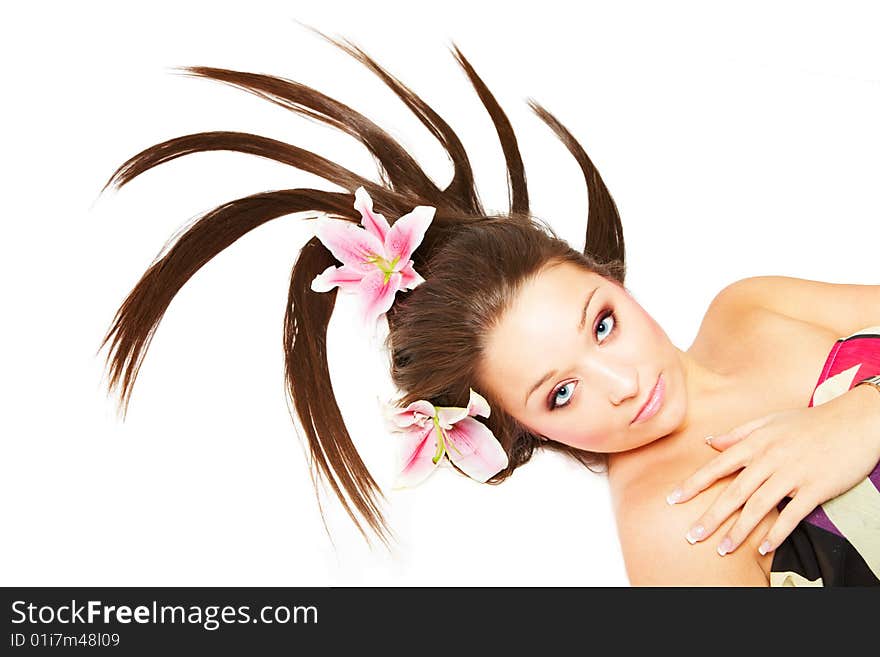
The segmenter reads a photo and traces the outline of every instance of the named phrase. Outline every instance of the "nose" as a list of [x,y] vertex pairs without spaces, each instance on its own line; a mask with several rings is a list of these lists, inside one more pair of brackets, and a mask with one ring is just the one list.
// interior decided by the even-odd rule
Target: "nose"
[[605,389],[609,400],[616,407],[628,399],[637,395],[639,391],[638,373],[636,368],[630,364],[617,362],[613,360],[600,358],[591,360],[590,367],[592,381],[601,389]]

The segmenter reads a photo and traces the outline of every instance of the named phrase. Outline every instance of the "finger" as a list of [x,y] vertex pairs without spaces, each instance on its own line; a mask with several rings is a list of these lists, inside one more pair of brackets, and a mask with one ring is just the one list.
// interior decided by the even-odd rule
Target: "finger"
[[671,504],[682,503],[688,501],[719,479],[735,472],[740,469],[746,464],[749,457],[747,449],[743,447],[735,450],[729,450],[717,456],[702,466],[680,484],[674,488],[672,492],[667,495],[667,503]]
[[749,497],[739,516],[731,528],[718,544],[718,552],[722,556],[734,551],[743,543],[758,524],[772,511],[791,489],[791,485],[785,484],[780,476],[776,475],[769,478]]
[[742,507],[751,496],[767,479],[771,475],[767,472],[752,467],[742,470],[738,475],[725,489],[686,534],[685,538],[692,544],[705,540],[733,513]]
[[776,521],[759,548],[759,552],[763,555],[777,548],[794,530],[798,524],[802,520],[820,504],[808,491],[801,490],[791,500],[780,513]]
[[768,423],[777,413],[773,413],[750,421],[736,427],[729,432],[717,435],[709,436],[706,439],[707,444],[719,451],[723,451],[737,443],[757,429]]

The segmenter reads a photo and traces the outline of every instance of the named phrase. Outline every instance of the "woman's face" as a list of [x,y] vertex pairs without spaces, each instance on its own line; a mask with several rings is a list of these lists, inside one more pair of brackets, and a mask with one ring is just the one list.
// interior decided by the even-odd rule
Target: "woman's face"
[[[523,287],[511,306],[488,336],[480,378],[511,415],[534,432],[552,440],[592,452],[617,452],[636,448],[672,432],[683,421],[687,408],[685,373],[677,350],[663,330],[618,283],[569,263],[549,265]],[[664,390],[659,409],[649,418],[632,422],[650,397],[661,373]]]

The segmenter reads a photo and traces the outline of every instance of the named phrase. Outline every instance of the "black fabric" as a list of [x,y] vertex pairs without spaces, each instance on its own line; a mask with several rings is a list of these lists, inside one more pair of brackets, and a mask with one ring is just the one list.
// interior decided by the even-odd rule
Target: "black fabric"
[[880,581],[871,570],[865,561],[848,540],[820,527],[802,521],[782,544],[775,550],[771,568],[773,573],[793,572],[811,581],[821,577],[824,586],[880,586]]

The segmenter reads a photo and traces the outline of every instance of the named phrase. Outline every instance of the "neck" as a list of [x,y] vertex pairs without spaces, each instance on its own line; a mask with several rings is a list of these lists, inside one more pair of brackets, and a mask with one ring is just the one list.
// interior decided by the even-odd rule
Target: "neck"
[[679,426],[675,429],[674,433],[681,433],[686,431],[692,426],[700,423],[712,414],[719,401],[729,396],[731,390],[735,384],[734,378],[731,374],[711,369],[696,360],[690,353],[682,351],[676,348],[684,373],[687,407],[685,416]]

